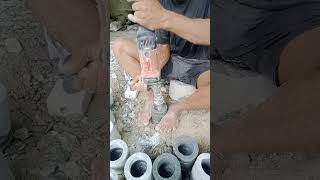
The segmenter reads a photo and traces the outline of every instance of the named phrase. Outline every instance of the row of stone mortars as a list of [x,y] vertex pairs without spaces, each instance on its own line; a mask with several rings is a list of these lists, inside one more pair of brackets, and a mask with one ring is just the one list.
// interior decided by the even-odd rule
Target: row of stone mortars
[[210,180],[210,154],[208,153],[199,154],[198,144],[194,138],[186,136],[181,136],[176,139],[173,148],[174,156],[173,154],[165,153],[160,155],[152,162],[150,158],[147,154],[140,152],[134,154],[129,157],[128,146],[122,139],[115,139],[110,142],[110,180],[119,180],[119,175],[124,175],[127,180],[164,180],[162,179],[171,180],[183,180],[187,179],[196,180]]

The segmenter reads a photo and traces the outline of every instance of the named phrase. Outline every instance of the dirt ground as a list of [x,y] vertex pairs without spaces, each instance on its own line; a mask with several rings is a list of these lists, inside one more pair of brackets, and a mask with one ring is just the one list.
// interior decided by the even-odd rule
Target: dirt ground
[[[104,140],[102,134],[107,133],[107,127],[102,125],[105,122],[91,122],[87,117],[75,116],[63,118],[53,117],[49,115],[47,111],[46,100],[53,86],[59,77],[57,70],[57,61],[50,61],[48,57],[47,48],[42,25],[34,19],[26,5],[26,0],[8,0],[4,1],[0,1],[0,82],[4,84],[8,89],[12,126],[13,140],[5,150],[5,156],[9,159],[12,170],[17,179],[43,179],[47,180],[60,179],[88,179],[90,175],[90,164],[92,160],[96,155],[96,149]],[[9,53],[5,41],[7,38],[14,38],[19,41],[22,49],[19,53]]]
[[[155,124],[150,124],[147,126],[142,125],[139,121],[137,115],[144,105],[146,96],[142,93],[139,93],[138,97],[134,100],[129,100],[124,97],[124,92],[126,88],[126,84],[122,68],[117,62],[112,52],[111,51],[110,64],[111,64],[110,69],[110,85],[112,89],[115,103],[111,109],[113,111],[115,118],[117,127],[124,141],[128,144],[130,153],[131,154],[138,151],[147,153],[153,160],[162,153],[167,152],[172,152],[172,144],[176,136],[183,135],[188,135],[196,138],[201,152],[209,152],[210,140],[210,112],[200,112],[196,111],[192,112],[184,112],[179,119],[180,119],[180,123],[176,132],[168,134],[161,134],[155,130]],[[117,37],[126,37],[135,40],[135,31],[120,31],[111,33],[111,45]],[[161,90],[165,97],[167,103],[171,104],[172,102],[168,94],[169,84],[167,81],[163,80]]]
[[[272,82],[261,75],[244,70],[235,68],[231,65],[218,61],[214,61],[214,81],[215,87],[212,92],[214,99],[215,108],[213,108],[213,121],[215,124],[222,125],[232,123],[242,112],[253,111],[255,107],[262,103],[274,93],[277,89]],[[320,154],[304,153],[239,153],[225,160],[224,165],[223,180],[232,180],[236,179],[241,180],[310,180],[316,180],[320,179],[320,173],[318,169],[320,162]]]

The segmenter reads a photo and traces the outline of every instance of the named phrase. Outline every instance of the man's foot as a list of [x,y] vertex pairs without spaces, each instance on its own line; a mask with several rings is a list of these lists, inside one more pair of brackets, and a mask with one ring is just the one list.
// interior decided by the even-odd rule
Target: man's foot
[[145,126],[149,124],[151,118],[151,114],[153,103],[153,93],[152,91],[148,91],[147,94],[148,95],[148,99],[145,105],[145,106],[141,112],[140,112],[138,117]]
[[172,110],[169,110],[166,115],[162,118],[161,122],[157,125],[156,130],[161,132],[162,133],[168,133],[176,130],[178,123],[178,113]]

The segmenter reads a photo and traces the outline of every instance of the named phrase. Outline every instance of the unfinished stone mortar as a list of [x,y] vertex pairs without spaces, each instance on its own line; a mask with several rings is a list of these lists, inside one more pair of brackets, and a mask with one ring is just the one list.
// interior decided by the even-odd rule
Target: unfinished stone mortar
[[114,171],[117,174],[123,174],[123,169],[124,167],[129,154],[127,144],[123,141],[119,139],[115,139],[117,140],[112,140],[110,143],[110,169]]
[[150,158],[147,154],[139,152],[130,156],[127,161],[124,168],[124,173],[127,180],[152,180],[152,162]]
[[200,154],[197,159],[193,166],[191,173],[192,180],[210,180],[210,154],[208,153],[202,153],[204,154]]
[[191,137],[187,136],[180,136],[176,138],[175,143],[173,147],[173,151],[179,160],[181,164],[182,171],[186,171],[184,172],[191,170],[192,167],[197,157],[199,152],[199,148],[197,143],[195,139]]
[[181,180],[181,168],[180,163],[177,158],[173,155],[168,153],[164,153],[156,158],[153,164],[153,168],[152,170],[153,176],[155,180],[164,180],[162,179],[171,180]]
[[110,180],[119,180],[119,178],[116,172],[112,170],[110,170]]

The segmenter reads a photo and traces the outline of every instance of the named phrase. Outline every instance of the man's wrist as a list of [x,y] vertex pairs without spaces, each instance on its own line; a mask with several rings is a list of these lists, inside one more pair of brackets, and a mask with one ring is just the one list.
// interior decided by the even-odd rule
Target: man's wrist
[[163,16],[160,18],[162,18],[161,23],[161,29],[168,31],[170,29],[171,23],[170,16],[172,16],[172,12],[168,10],[164,9],[163,12]]

